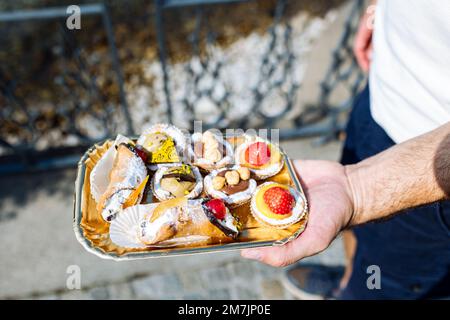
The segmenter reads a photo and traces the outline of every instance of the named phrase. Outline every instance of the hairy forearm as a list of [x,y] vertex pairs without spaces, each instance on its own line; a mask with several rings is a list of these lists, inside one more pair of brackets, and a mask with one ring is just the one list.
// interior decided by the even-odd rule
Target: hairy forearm
[[355,225],[386,217],[402,210],[434,202],[448,197],[450,193],[450,122],[433,131],[395,146],[377,155],[367,159],[355,165],[345,166],[354,204],[354,213],[350,224]]

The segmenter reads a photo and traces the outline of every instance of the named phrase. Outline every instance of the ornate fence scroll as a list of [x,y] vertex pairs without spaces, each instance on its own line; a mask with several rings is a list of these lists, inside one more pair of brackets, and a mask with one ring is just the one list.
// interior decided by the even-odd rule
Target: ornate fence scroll
[[[271,20],[266,29],[246,36],[246,43],[238,39],[222,50],[223,35],[214,28],[214,15],[217,10],[232,10],[235,5],[266,0],[154,0],[154,10],[149,14],[148,27],[155,34],[155,43],[141,44],[157,47],[156,62],[161,72],[157,76],[161,85],[158,93],[158,101],[167,120],[183,127],[191,128],[194,120],[203,120],[204,127],[235,128],[259,128],[279,126],[279,121],[290,122],[289,126],[280,125],[280,138],[319,136],[324,141],[334,138],[343,128],[342,116],[349,108],[364,78],[354,60],[351,50],[352,40],[365,0],[352,1],[350,13],[346,19],[340,40],[332,54],[332,61],[320,87],[320,92],[314,105],[299,107],[297,100],[301,82],[301,56],[296,43],[299,38],[291,19],[287,17],[288,8],[297,0],[271,0],[274,4]],[[139,126],[135,120],[136,109],[128,102],[128,93],[118,54],[121,43],[116,44],[112,20],[105,5],[101,4],[81,5],[81,16],[100,21],[100,28],[90,31],[92,38],[102,34],[105,40],[105,46],[90,52],[76,34],[65,26],[66,8],[49,8],[27,11],[0,12],[0,174],[37,169],[48,169],[75,164],[81,151],[87,146],[118,133],[133,134]],[[179,23],[194,24],[187,37],[188,49],[182,62],[172,61],[170,51],[172,30],[167,23],[167,16],[174,12],[179,12]],[[31,29],[40,28],[45,32],[41,41],[27,42]],[[333,104],[332,94],[340,87],[344,87],[347,93],[343,102]],[[254,53],[244,57],[239,55],[242,48]]]

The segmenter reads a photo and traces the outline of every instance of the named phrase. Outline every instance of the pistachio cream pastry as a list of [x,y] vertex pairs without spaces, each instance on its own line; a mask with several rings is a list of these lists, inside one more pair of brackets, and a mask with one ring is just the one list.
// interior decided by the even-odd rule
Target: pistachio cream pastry
[[144,161],[140,156],[139,150],[130,143],[122,143],[117,146],[117,150],[112,169],[109,176],[109,185],[97,204],[97,208],[101,213],[104,220],[110,222],[124,207],[135,205],[141,201],[144,189],[148,179],[147,172]]
[[304,199],[299,191],[289,186],[273,182],[266,182],[257,187],[251,201],[251,213],[262,224],[278,228],[285,228],[301,220],[305,213],[306,209],[306,204]]
[[249,169],[257,180],[262,180],[275,175],[283,168],[284,162],[280,149],[274,144],[260,138],[247,136],[246,141],[237,147],[235,155],[235,159],[236,163]]
[[138,138],[137,144],[140,145],[147,155],[147,163],[151,164],[174,163],[182,162],[183,156],[186,146],[186,139],[182,132],[175,126],[167,124],[157,124],[144,131],[144,133]]
[[215,134],[211,131],[207,131],[203,133],[197,132],[192,135],[191,140],[191,144],[193,152],[192,159],[193,164],[207,171],[221,168],[232,163],[233,161],[233,149],[229,142],[224,139],[219,135]]
[[211,199],[189,200],[176,199],[165,202],[162,202],[154,211],[149,213],[140,224],[139,233],[138,237],[141,242],[149,246],[153,245],[172,244],[180,244],[200,242],[204,242],[209,244],[230,242],[237,237],[239,233],[237,220],[233,216],[223,202],[218,199]]
[[158,200],[162,201],[182,197],[193,199],[199,196],[203,189],[203,180],[198,168],[190,165],[177,163],[179,164],[170,164],[159,167],[153,178],[153,193]]
[[251,178],[251,172],[247,167],[234,166],[232,167],[215,170],[205,177],[204,182],[205,191],[210,197],[221,199],[227,204],[234,207],[245,203],[250,200],[257,186],[257,184],[255,180]]

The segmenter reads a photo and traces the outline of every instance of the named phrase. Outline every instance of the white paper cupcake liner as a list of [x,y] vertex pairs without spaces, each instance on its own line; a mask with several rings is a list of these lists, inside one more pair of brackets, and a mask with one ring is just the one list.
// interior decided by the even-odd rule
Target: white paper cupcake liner
[[128,138],[119,134],[116,138],[114,143],[105,153],[97,163],[90,174],[90,192],[97,204],[107,188],[110,180],[109,177],[117,151],[115,147],[121,143],[128,143],[132,141]]
[[296,204],[292,211],[292,215],[284,219],[279,220],[270,218],[260,213],[256,205],[256,196],[261,188],[271,184],[276,185],[279,183],[271,182],[266,182],[258,186],[251,200],[250,209],[251,207],[251,213],[254,217],[257,220],[262,224],[276,228],[283,229],[301,220],[304,216],[306,214],[307,208],[306,200],[301,192],[292,187],[289,187],[289,191],[295,197]]
[[188,149],[192,159],[192,163],[197,166],[207,171],[211,171],[222,168],[228,165],[233,164],[234,158],[233,156],[234,152],[232,145],[227,141],[220,136],[214,133],[214,135],[220,144],[221,143],[225,148],[226,156],[216,163],[212,161],[208,160],[204,158],[197,158],[193,150],[192,145],[202,139],[202,133],[196,131],[191,137],[191,141]]
[[210,238],[206,236],[194,235],[166,240],[156,245],[146,245],[140,241],[139,234],[141,231],[140,226],[145,219],[152,214],[152,213],[159,204],[160,203],[154,203],[150,204],[132,206],[127,208],[120,213],[116,219],[111,222],[109,234],[110,234],[110,238],[113,243],[121,247],[132,248],[144,248],[148,247],[155,248],[166,248],[181,245],[193,244],[205,241]]
[[140,230],[140,223],[144,220],[146,213],[151,212],[157,207],[158,203],[151,203],[153,204],[140,205],[132,206],[125,209],[118,215],[118,217],[111,222],[109,231],[110,235],[111,241],[117,245],[122,247],[133,248],[142,248],[146,247],[139,239],[138,235]]
[[[162,178],[164,174],[169,168],[182,165],[180,163],[175,163],[171,164],[161,165],[154,175],[152,181],[152,187],[153,193],[158,200],[161,201],[172,199],[174,197],[167,191],[163,190],[160,184]],[[193,190],[188,194],[185,197],[189,199],[193,199],[198,197],[203,190],[203,179],[201,174],[198,168],[191,165],[194,175],[196,179],[196,184]]]
[[233,207],[241,205],[249,201],[256,189],[257,185],[256,181],[253,179],[249,179],[249,188],[243,191],[235,193],[236,194],[229,195],[219,190],[214,189],[212,181],[215,176],[220,172],[224,170],[236,170],[241,166],[234,166],[232,167],[215,170],[205,177],[204,182],[204,187],[207,194],[213,198],[217,198],[223,200],[227,204]]
[[[263,180],[273,176],[279,173],[282,169],[284,165],[284,160],[281,156],[279,163],[274,163],[265,168],[261,169],[249,168],[249,169],[254,175],[255,179],[259,180]],[[278,152],[282,153],[276,145],[271,143],[266,140],[259,137],[251,137],[249,136],[244,143],[240,144],[236,149],[235,156],[235,164],[241,165],[240,161],[242,152],[245,152],[246,148],[251,144],[257,142],[264,142],[270,144],[273,148],[277,148]]]
[[161,132],[166,134],[174,140],[176,150],[178,154],[181,158],[183,162],[189,162],[188,159],[187,142],[187,138],[180,129],[175,126],[168,124],[164,124],[158,123],[160,124],[155,124],[148,128],[142,133],[138,139],[137,144],[143,144],[145,140],[145,136],[151,133]]

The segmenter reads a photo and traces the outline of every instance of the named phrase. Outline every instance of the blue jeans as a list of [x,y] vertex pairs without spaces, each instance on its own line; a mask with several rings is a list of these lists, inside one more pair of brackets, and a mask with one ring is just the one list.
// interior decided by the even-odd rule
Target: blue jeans
[[[450,201],[443,201],[434,204],[408,210],[386,221],[370,223],[353,228],[357,241],[357,247],[354,259],[353,272],[347,287],[343,293],[343,299],[413,299],[450,297]],[[347,127],[347,136],[343,151],[341,162],[345,164],[352,164],[374,155],[396,144],[373,119],[370,112],[369,86],[359,96],[351,113]],[[374,272],[366,270],[373,265],[378,266],[380,271],[380,289],[368,289],[367,280]]]

